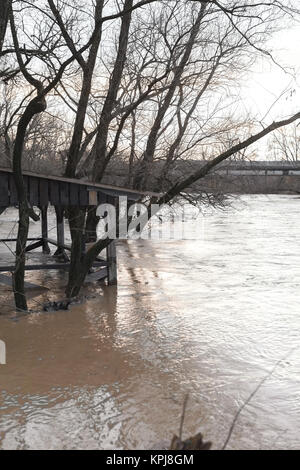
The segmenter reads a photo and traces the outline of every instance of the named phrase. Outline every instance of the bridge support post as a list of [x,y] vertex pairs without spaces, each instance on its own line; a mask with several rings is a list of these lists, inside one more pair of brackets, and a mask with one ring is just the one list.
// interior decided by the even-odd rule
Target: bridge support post
[[58,247],[55,253],[54,252],[54,256],[58,256],[62,258],[64,261],[68,261],[69,259],[65,251],[64,246],[64,240],[65,242],[64,233],[64,207],[60,206],[55,206],[56,217],[57,223],[57,243]]
[[48,243],[46,239],[48,238],[48,220],[47,216],[48,206],[43,206],[40,208],[41,212],[41,221],[42,241],[42,250],[44,254],[50,254],[50,249]]
[[107,265],[108,275],[108,284],[111,285],[117,285],[117,261],[116,248],[116,244],[115,240],[112,240],[110,244],[108,245],[106,249],[107,255],[107,259],[108,267]]

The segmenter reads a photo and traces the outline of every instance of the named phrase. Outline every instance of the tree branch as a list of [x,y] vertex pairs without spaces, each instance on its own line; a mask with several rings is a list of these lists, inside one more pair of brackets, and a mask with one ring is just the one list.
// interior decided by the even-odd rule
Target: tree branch
[[48,3],[57,23],[59,26],[64,39],[70,51],[81,67],[84,71],[86,64],[80,52],[78,51],[77,50],[73,41],[67,30],[59,12],[54,3],[53,0],[48,0]]
[[261,131],[227,150],[228,151],[223,152],[213,159],[204,164],[199,170],[193,173],[188,177],[183,180],[178,182],[172,187],[159,199],[158,204],[164,204],[168,202],[183,191],[187,190],[195,182],[204,177],[217,165],[239,151],[246,148],[259,140],[275,130],[284,126],[288,125],[297,120],[300,119],[300,112],[299,112],[287,119],[273,123]]

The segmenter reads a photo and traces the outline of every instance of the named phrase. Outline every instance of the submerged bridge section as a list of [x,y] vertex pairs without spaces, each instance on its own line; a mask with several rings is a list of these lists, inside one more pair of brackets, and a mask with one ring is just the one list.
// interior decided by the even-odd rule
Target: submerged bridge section
[[[109,203],[117,207],[119,196],[126,196],[129,201],[137,201],[146,195],[150,196],[156,193],[142,192],[122,187],[48,175],[44,175],[23,171],[23,178],[28,201],[33,206],[40,207],[41,229],[41,236],[27,239],[30,243],[26,248],[26,253],[41,248],[44,255],[50,255],[50,244],[57,248],[54,254],[57,258],[56,263],[48,256],[33,264],[26,262],[25,271],[62,269],[69,270],[70,266],[69,258],[66,251],[71,251],[71,246],[65,244],[64,227],[65,210],[69,207],[83,207],[96,206],[102,203]],[[109,285],[117,284],[116,242],[113,239],[106,249],[106,258],[98,256],[93,265],[98,271],[88,276],[90,279],[97,280],[107,279]],[[0,168],[0,215],[9,207],[14,207],[18,202],[17,192],[11,168]],[[55,206],[57,228],[57,236],[56,240],[48,237],[48,217],[47,213],[49,205]],[[13,272],[15,268],[15,257],[11,260],[0,260],[0,272]],[[0,283],[11,284],[11,279],[0,274]],[[16,243],[16,238],[2,238],[0,243]],[[83,253],[88,248],[83,238]]]

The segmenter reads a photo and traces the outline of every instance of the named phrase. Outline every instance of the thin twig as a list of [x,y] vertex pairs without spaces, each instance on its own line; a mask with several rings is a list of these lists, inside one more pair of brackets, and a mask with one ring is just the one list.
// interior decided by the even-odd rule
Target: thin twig
[[277,361],[273,367],[265,377],[261,380],[257,386],[251,393],[247,399],[241,406],[235,415],[231,425],[226,439],[222,447],[222,450],[225,450],[229,442],[231,437],[238,418],[243,410],[249,403],[261,387],[267,380],[267,379],[271,377],[275,370],[279,365],[282,362],[288,358],[298,347],[294,347],[282,358]]
[[189,394],[187,393],[185,396],[184,400],[182,413],[180,422],[179,435],[179,439],[182,440],[183,425],[184,423],[185,416],[187,403],[189,398]]

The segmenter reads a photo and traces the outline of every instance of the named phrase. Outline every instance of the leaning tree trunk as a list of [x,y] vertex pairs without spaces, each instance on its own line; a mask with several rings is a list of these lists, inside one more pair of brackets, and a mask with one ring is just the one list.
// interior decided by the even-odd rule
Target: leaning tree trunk
[[38,220],[39,218],[29,206],[27,200],[27,195],[24,184],[22,173],[22,158],[24,141],[27,127],[34,115],[46,110],[46,102],[44,98],[35,97],[28,105],[19,122],[14,146],[13,157],[13,174],[17,190],[19,209],[19,223],[16,248],[16,255],[15,270],[13,274],[13,288],[16,308],[20,310],[27,310],[27,303],[24,288],[25,264],[25,252],[28,235],[29,225],[29,217]]
[[94,261],[101,251],[109,245],[110,241],[107,237],[106,239],[100,240],[89,249],[87,253],[81,256],[77,263],[76,268],[73,272],[71,266],[68,285],[66,289],[66,296],[70,299],[78,296],[83,285],[85,278],[92,266]]

